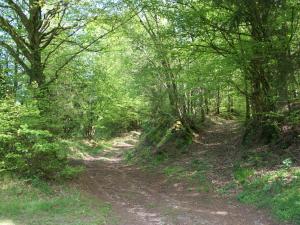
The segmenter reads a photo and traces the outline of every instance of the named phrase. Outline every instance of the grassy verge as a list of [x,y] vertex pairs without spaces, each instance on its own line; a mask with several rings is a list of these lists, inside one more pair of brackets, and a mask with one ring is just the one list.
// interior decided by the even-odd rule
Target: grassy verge
[[75,190],[67,188],[63,186],[50,186],[46,183],[39,181],[34,181],[29,184],[25,180],[14,179],[10,177],[5,177],[0,179],[0,224],[21,225],[55,225],[60,224],[69,225],[91,225],[112,224],[110,217],[111,206],[107,204],[96,202],[86,196]]
[[288,221],[292,222],[296,224],[300,224],[300,168],[294,167],[295,168],[283,169],[279,169],[274,171],[270,171],[263,174],[251,176],[243,185],[243,190],[238,196],[239,200],[244,203],[248,203],[256,205],[257,207],[261,207],[271,209],[274,216],[281,220]]

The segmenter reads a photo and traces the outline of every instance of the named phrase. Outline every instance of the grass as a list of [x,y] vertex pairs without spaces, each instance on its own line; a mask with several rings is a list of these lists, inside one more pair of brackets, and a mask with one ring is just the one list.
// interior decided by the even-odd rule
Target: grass
[[34,181],[29,184],[27,181],[5,177],[0,179],[0,224],[29,225],[55,225],[60,224],[69,225],[91,225],[112,224],[111,220],[108,224],[109,217],[110,219],[111,206],[107,204],[97,202],[77,191],[63,186],[57,186],[53,187],[44,182],[38,181]]
[[284,221],[288,221],[292,222],[296,224],[300,224],[300,168],[294,167],[296,168],[284,168],[273,171],[267,172],[262,175],[255,175],[251,177],[248,181],[244,183],[243,187],[243,191],[238,195],[238,199],[242,202],[256,205],[258,207],[269,208],[275,217],[279,219]]
[[180,166],[168,166],[163,169],[164,174],[169,177],[176,177],[176,179],[180,179],[186,176],[186,173],[185,168],[184,168]]

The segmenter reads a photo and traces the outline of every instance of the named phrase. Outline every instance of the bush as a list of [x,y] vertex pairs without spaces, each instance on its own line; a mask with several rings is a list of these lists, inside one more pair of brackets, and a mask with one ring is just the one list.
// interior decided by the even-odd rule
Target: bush
[[13,99],[0,100],[0,103],[0,171],[8,171],[23,176],[44,178],[45,179],[56,179],[61,176],[67,165],[67,154],[58,140],[47,130],[40,130],[42,119],[35,103],[25,104],[24,105],[16,104]]
[[262,121],[258,121],[255,119],[251,120],[247,122],[246,127],[245,133],[243,139],[244,144],[269,144],[277,140],[280,136],[280,124],[282,123],[283,115],[274,113],[273,114],[269,113],[271,114],[264,115],[264,120]]

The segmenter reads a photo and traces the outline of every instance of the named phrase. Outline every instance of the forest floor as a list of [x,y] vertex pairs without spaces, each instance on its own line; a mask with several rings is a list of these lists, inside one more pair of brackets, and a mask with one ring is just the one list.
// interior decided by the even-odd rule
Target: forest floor
[[[232,167],[232,157],[236,152],[239,145],[238,140],[239,126],[235,123],[231,121],[227,122],[222,121],[211,126],[203,132],[192,146],[192,151],[179,159],[168,162],[168,165],[160,166],[150,169],[134,164],[128,164],[124,159],[124,155],[133,148],[137,140],[131,134],[114,140],[111,145],[98,154],[90,155],[85,155],[82,161],[87,167],[86,171],[76,180],[74,185],[81,190],[91,195],[96,199],[103,200],[111,204],[117,221],[109,224],[128,225],[277,225],[282,224],[271,219],[267,212],[239,203],[231,197],[222,197],[214,191],[207,190],[201,186],[194,184],[187,179],[188,173],[178,173],[179,168],[186,166],[190,161],[198,162],[205,159],[207,151],[214,157],[208,160],[215,160],[217,163],[212,163],[214,171],[221,171],[216,173],[207,174],[213,182],[212,185],[218,186],[219,183],[226,182],[227,173],[225,168]],[[215,178],[215,174],[221,174],[221,175]],[[222,158],[225,154],[226,158]],[[218,163],[221,160],[224,162]]]

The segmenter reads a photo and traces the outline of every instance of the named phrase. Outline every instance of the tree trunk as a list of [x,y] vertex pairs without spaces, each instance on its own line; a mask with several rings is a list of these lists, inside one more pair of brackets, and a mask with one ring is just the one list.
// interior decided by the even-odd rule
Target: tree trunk
[[248,83],[246,79],[246,77],[244,78],[245,90],[245,109],[246,107],[245,117],[246,121],[249,121],[251,116],[250,113],[250,109],[251,111],[250,106],[249,92],[248,89]]
[[40,27],[41,27],[43,23],[42,18],[42,13],[41,4],[39,0],[30,0],[30,5],[29,3],[30,8],[29,13],[30,11],[30,19],[29,17],[30,27],[28,33],[29,37],[28,37],[30,44],[30,48],[32,53],[29,61],[31,65],[30,70],[30,75],[29,73],[31,84],[33,81],[37,82],[38,86],[41,87],[45,84],[44,70],[42,62],[42,54],[41,45],[42,35],[40,31]]
[[206,112],[207,116],[210,112],[209,103],[207,95],[205,94],[204,96],[204,100]]
[[216,107],[216,114],[219,115],[220,113],[221,98],[220,93],[220,89],[219,86],[217,92]]
[[288,81],[292,73],[293,69],[293,64],[288,52],[282,52],[278,57],[278,76],[276,80],[276,84],[278,92],[278,105],[279,109],[285,107],[285,106],[289,107],[289,102],[288,85]]
[[228,113],[232,113],[233,111],[233,99],[229,91],[228,90],[227,99],[227,111]]

